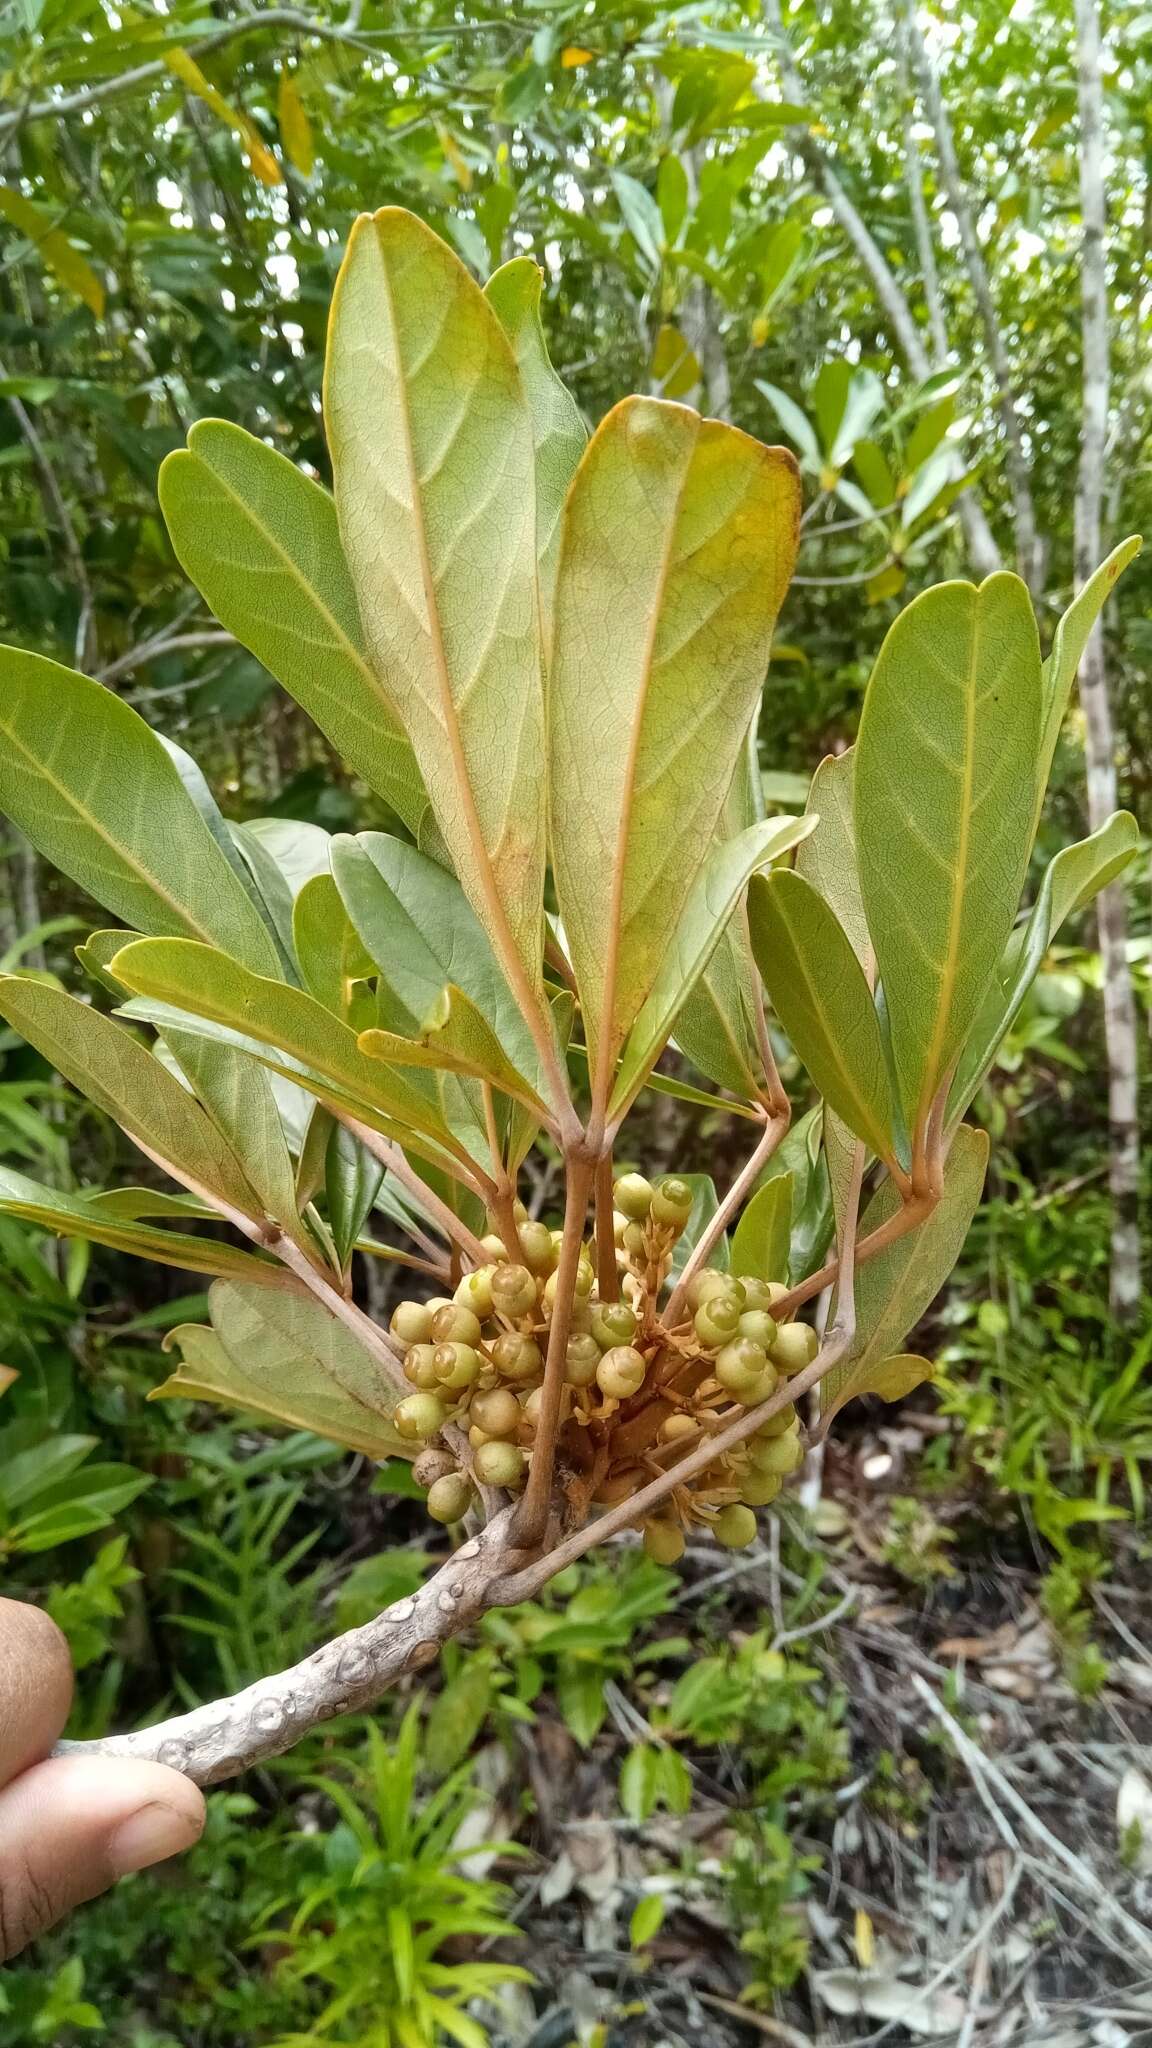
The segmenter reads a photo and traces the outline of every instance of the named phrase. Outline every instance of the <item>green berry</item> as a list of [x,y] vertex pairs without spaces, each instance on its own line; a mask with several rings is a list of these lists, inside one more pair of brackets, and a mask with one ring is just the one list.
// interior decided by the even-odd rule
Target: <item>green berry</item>
[[412,1465],[412,1474],[417,1483],[426,1488],[432,1487],[436,1480],[456,1472],[458,1467],[456,1458],[445,1448],[427,1447],[416,1456]]
[[413,1345],[406,1354],[403,1367],[405,1376],[413,1386],[425,1390],[432,1390],[438,1383],[435,1367],[435,1345],[421,1342]]
[[758,1428],[752,1441],[754,1445],[770,1441],[798,1427],[795,1407],[791,1403],[768,1419]]
[[732,1340],[738,1331],[741,1309],[735,1298],[721,1295],[711,1297],[695,1312],[694,1325],[697,1336],[705,1349],[716,1349]]
[[644,1257],[647,1252],[647,1236],[644,1228],[640,1223],[628,1222],[623,1234],[623,1249],[635,1259]]
[[542,1354],[534,1341],[517,1333],[509,1332],[500,1335],[491,1348],[491,1361],[503,1378],[518,1382],[533,1378],[542,1368]]
[[525,1463],[523,1452],[516,1446],[504,1441],[491,1441],[481,1445],[474,1454],[474,1467],[477,1479],[484,1484],[514,1490],[522,1483]]
[[525,1265],[509,1264],[497,1268],[490,1279],[494,1308],[500,1314],[511,1317],[528,1315],[537,1305],[537,1282]]
[[726,1344],[716,1358],[713,1369],[716,1378],[723,1387],[739,1396],[756,1385],[763,1374],[768,1362],[766,1352],[762,1346],[745,1335]]
[[766,1305],[771,1309],[791,1291],[784,1282],[767,1282],[766,1286],[769,1298]]
[[638,1319],[633,1309],[624,1301],[599,1304],[593,1308],[591,1322],[591,1333],[604,1352],[616,1346],[630,1344],[636,1333],[638,1325]]
[[623,1245],[626,1230],[629,1226],[629,1219],[618,1209],[613,1210],[613,1226],[614,1242],[618,1248]]
[[746,1308],[750,1310],[768,1310],[771,1306],[769,1284],[754,1276],[740,1275],[739,1279],[744,1291]]
[[653,1189],[650,1182],[640,1174],[632,1173],[619,1177],[614,1184],[614,1207],[634,1222],[642,1222],[648,1215],[652,1205]]
[[694,1199],[693,1190],[688,1182],[678,1177],[667,1176],[658,1183],[653,1193],[651,1213],[654,1220],[666,1226],[674,1225],[681,1231],[690,1217]]
[[805,1451],[798,1435],[789,1432],[767,1442],[758,1444],[755,1449],[754,1462],[756,1471],[764,1475],[773,1475],[783,1478],[798,1470],[804,1461]]
[[461,1520],[471,1504],[473,1493],[471,1481],[460,1471],[438,1478],[429,1489],[426,1502],[427,1509],[432,1518],[441,1523],[448,1524]]
[[713,1532],[716,1539],[722,1546],[733,1549],[745,1548],[755,1540],[757,1533],[756,1519],[750,1508],[737,1502],[723,1508],[713,1525]]
[[663,1566],[674,1566],[685,1553],[685,1535],[679,1524],[670,1520],[653,1519],[644,1523],[643,1546],[645,1553],[654,1561]]
[[494,1264],[502,1264],[508,1261],[508,1252],[503,1240],[498,1233],[488,1233],[480,1241],[487,1255],[488,1261]]
[[551,1231],[543,1222],[529,1220],[521,1225],[518,1234],[523,1263],[534,1273],[549,1273],[555,1263],[555,1250]]
[[819,1339],[810,1325],[795,1322],[781,1324],[771,1351],[773,1361],[785,1375],[790,1377],[804,1369],[815,1357],[819,1348]]
[[756,1308],[746,1309],[739,1319],[739,1329],[740,1335],[751,1339],[763,1347],[766,1352],[770,1351],[778,1333],[778,1327],[774,1319],[766,1310]]
[[459,1343],[470,1346],[478,1345],[481,1335],[481,1321],[471,1309],[454,1303],[437,1311],[432,1321],[432,1336],[437,1344]]
[[437,1378],[441,1386],[452,1392],[459,1392],[477,1380],[485,1363],[472,1345],[458,1341],[437,1345],[435,1353],[435,1366]]
[[415,1345],[427,1342],[431,1335],[432,1315],[426,1304],[406,1299],[398,1304],[391,1317],[390,1330],[404,1345]]
[[732,1276],[709,1267],[703,1267],[692,1276],[687,1290],[689,1305],[695,1310],[714,1298],[727,1295],[738,1298],[741,1310],[744,1306],[744,1291],[740,1282]]
[[769,1360],[765,1365],[763,1372],[743,1390],[737,1392],[737,1398],[743,1406],[751,1408],[770,1398],[776,1392],[779,1381],[779,1375],[773,1363]]
[[641,1353],[630,1346],[616,1346],[603,1355],[596,1370],[596,1382],[606,1396],[620,1400],[627,1399],[639,1390],[646,1376],[646,1363]]
[[752,1471],[745,1477],[741,1489],[741,1500],[748,1508],[765,1508],[775,1500],[781,1489],[781,1481],[779,1476]]
[[601,1356],[601,1349],[592,1333],[571,1336],[566,1350],[565,1377],[567,1383],[575,1387],[586,1387],[594,1381]]
[[394,1425],[402,1436],[411,1440],[425,1439],[435,1434],[443,1425],[447,1412],[443,1401],[430,1392],[419,1392],[405,1398],[398,1403],[393,1414]]
[[474,1394],[468,1410],[471,1422],[488,1436],[494,1438],[509,1438],[515,1435],[521,1423],[521,1409],[515,1395],[506,1388],[495,1388]]
[[493,1305],[491,1283],[493,1269],[490,1264],[477,1268],[463,1277],[455,1290],[454,1302],[471,1313],[481,1322],[492,1313]]

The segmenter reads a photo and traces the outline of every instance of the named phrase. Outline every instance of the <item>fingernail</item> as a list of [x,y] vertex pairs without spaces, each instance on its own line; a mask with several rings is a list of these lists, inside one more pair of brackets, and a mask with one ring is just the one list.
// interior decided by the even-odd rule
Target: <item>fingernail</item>
[[174,1807],[159,1803],[153,1803],[141,1809],[119,1827],[109,1845],[110,1861],[117,1876],[126,1876],[162,1861],[188,1848],[198,1837],[199,1829],[187,1814]]

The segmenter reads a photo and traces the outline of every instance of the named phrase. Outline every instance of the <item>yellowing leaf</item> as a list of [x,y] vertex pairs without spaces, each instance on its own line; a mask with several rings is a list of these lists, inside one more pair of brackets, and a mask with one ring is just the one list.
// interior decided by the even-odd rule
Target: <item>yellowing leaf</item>
[[251,169],[261,183],[272,187],[283,183],[283,175],[275,158],[267,148],[251,120],[234,108],[210,81],[187,50],[178,48],[165,53],[164,61],[168,68],[230,128],[240,137],[248,156]]
[[582,1003],[594,1074],[605,1095],[616,1053],[654,982],[696,874],[705,859],[763,683],[773,627],[792,570],[798,533],[799,481],[792,456],[662,399],[629,398],[603,420],[576,473],[565,510],[557,584],[550,695],[553,866],[558,902]]
[[325,407],[342,537],[374,666],[405,724],[453,864],[518,997],[540,1004],[544,870],[544,714],[536,568],[535,459],[532,425],[510,343],[496,313],[462,263],[430,229],[402,208],[387,208],[354,224],[333,301],[325,379]]
[[594,52],[581,46],[571,45],[564,48],[561,53],[561,65],[563,69],[573,69],[578,68],[593,60]]
[[463,191],[470,191],[473,184],[473,174],[472,169],[455,138],[448,129],[441,127],[437,132],[445,158]]
[[39,209],[18,191],[8,186],[0,185],[0,211],[35,247],[46,267],[62,286],[88,306],[98,320],[102,317],[105,306],[105,290],[96,272],[63,231],[47,222]]
[[278,122],[283,149],[289,160],[304,178],[310,176],[314,165],[314,144],[311,124],[292,74],[281,70],[278,92]]

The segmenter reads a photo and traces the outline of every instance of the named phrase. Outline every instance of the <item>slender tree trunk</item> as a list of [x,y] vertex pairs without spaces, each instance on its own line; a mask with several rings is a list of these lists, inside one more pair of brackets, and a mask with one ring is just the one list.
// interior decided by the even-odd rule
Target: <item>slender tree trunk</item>
[[988,272],[955,148],[953,129],[930,54],[921,33],[912,0],[902,0],[907,45],[924,104],[934,131],[944,190],[959,231],[965,263],[984,333],[1005,439],[1005,457],[1013,503],[1017,553],[1020,570],[1035,600],[1042,592],[1044,566],[1031,487],[1030,466],[1015,398],[1010,365]]
[[[912,375],[921,383],[932,374],[932,365],[907,297],[874,237],[842,184],[819,142],[804,129],[791,131],[794,145],[858,256],[875,289],[877,298]],[[973,566],[981,576],[1001,567],[1001,554],[975,493],[965,490],[957,504]],[[804,90],[784,33],[780,0],[763,0],[764,18],[775,43],[785,92],[796,102],[803,102]]]
[[[1075,511],[1075,569],[1077,584],[1084,584],[1101,557],[1110,378],[1100,28],[1096,0],[1075,0],[1080,128],[1079,176],[1082,225],[1081,294],[1083,416]],[[1141,1282],[1139,1215],[1138,1035],[1134,1000],[1126,956],[1127,910],[1124,892],[1115,884],[1096,899],[1104,979],[1104,1016],[1109,1085],[1110,1158],[1109,1177],[1113,1204],[1111,1302],[1115,1316],[1130,1317],[1139,1303]],[[1085,722],[1088,812],[1094,830],[1117,806],[1116,746],[1101,626],[1095,626],[1079,671],[1079,694]]]

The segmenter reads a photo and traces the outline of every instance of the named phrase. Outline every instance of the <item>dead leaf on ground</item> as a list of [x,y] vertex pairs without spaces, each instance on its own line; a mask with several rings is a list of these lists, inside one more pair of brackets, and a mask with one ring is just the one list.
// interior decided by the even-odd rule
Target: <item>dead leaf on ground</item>
[[842,1969],[816,1973],[812,1978],[813,1987],[830,2011],[837,2016],[898,2022],[915,2034],[930,2037],[952,2033],[965,2022],[967,2002],[947,1991],[928,1992],[889,1973]]

